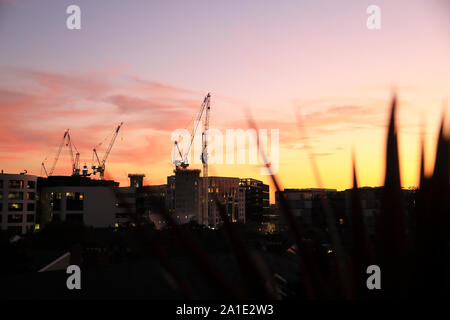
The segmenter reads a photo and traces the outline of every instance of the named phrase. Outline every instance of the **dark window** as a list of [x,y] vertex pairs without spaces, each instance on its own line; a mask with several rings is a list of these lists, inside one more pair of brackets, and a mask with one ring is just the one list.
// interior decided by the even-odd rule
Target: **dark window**
[[27,211],[34,211],[35,209],[35,204],[33,203],[28,203],[27,206]]
[[9,192],[8,195],[8,199],[11,200],[23,200],[23,192]]
[[0,189],[3,188],[3,180],[0,180]]
[[27,214],[27,222],[33,222],[35,221],[35,217],[34,214]]
[[71,222],[83,223],[83,214],[66,214],[66,221]]
[[27,200],[35,200],[36,198],[36,194],[33,192],[27,192]]
[[9,226],[7,229],[8,232],[15,234],[21,234],[22,232],[22,226]]
[[0,213],[0,225],[2,222],[2,217],[3,217]]
[[35,181],[28,181],[27,184],[27,189],[35,189],[36,183]]
[[8,206],[8,211],[12,212],[13,211],[23,211],[23,204],[21,203],[9,203]]
[[8,223],[21,223],[23,220],[23,215],[19,214],[14,214],[12,215],[8,215]]
[[3,192],[0,192],[0,200],[4,199],[3,198]]
[[55,211],[60,211],[61,209],[61,204],[62,194],[60,193],[56,193],[52,192],[50,195],[50,204],[54,212]]
[[22,189],[24,186],[24,181],[22,180],[9,180],[9,188],[15,188]]
[[84,193],[73,192],[69,192],[67,193],[66,194],[66,209],[72,211],[81,211],[83,210],[84,198]]

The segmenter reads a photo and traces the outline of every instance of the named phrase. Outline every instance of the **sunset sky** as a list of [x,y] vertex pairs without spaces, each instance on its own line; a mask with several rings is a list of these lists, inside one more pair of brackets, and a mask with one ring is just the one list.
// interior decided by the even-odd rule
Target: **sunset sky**
[[[311,170],[306,148],[310,146],[321,172],[324,187],[343,189],[351,187],[351,153],[355,151],[360,184],[370,186],[382,185],[384,170],[384,148],[390,98],[395,87],[399,98],[398,118],[402,183],[404,187],[418,185],[420,133],[425,127],[427,171],[431,171],[436,137],[445,99],[450,97],[450,2],[446,0],[363,1],[137,1],[110,0],[30,1],[0,0],[0,168],[11,174],[25,169],[32,174],[41,174],[41,161],[49,168],[65,129],[70,128],[72,139],[81,154],[81,163],[91,166],[92,148],[103,142],[98,149],[102,154],[115,127],[123,120],[124,124],[107,163],[107,176],[127,185],[127,173],[145,173],[147,184],[162,184],[173,171],[171,132],[179,128],[191,129],[205,93],[212,93],[211,126],[220,130],[247,128],[246,112],[251,113],[259,128],[280,130],[280,153],[279,176],[283,186],[293,188],[318,187]],[[252,177],[269,182],[268,177],[259,175],[259,166],[235,165],[210,165],[210,175]],[[67,30],[66,7],[76,3],[81,9],[81,30]],[[368,30],[366,8],[373,3],[381,8],[381,30]],[[55,174],[68,174],[70,170],[68,151],[64,149]],[[301,114],[309,140],[302,139],[297,120]]]

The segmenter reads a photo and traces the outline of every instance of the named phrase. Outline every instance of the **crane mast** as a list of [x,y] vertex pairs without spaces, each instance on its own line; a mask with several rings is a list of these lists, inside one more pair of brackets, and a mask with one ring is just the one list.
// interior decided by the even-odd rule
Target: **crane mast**
[[204,122],[204,129],[202,135],[202,153],[201,158],[203,166],[203,200],[204,198],[203,207],[203,221],[207,221],[208,217],[209,207],[209,202],[208,195],[209,197],[208,165],[208,161],[207,138],[207,134],[209,127],[210,103],[210,92],[205,98],[204,103],[206,108],[206,112]]
[[203,177],[207,177],[208,175],[208,164],[207,143],[207,132],[209,128],[209,124],[210,104],[210,95],[208,92],[208,94],[205,98],[204,105],[205,103],[206,110],[204,122],[204,129],[202,135],[202,154],[201,158],[203,166]]

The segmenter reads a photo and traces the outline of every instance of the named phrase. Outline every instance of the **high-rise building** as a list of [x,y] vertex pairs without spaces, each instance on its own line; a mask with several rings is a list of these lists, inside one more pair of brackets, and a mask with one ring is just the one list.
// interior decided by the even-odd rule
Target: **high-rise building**
[[262,181],[250,178],[240,179],[239,185],[245,190],[245,208],[246,220],[261,223],[264,215],[269,213],[269,185],[263,183]]
[[[245,189],[240,186],[240,178],[224,177],[214,177],[208,177],[208,215],[207,226],[215,227],[222,222],[218,208],[215,199],[222,205],[231,222],[237,222],[246,223],[246,215],[245,206],[246,196]],[[202,184],[204,181],[202,177]]]
[[208,208],[207,212],[203,212],[203,201],[207,201],[202,192],[205,179],[200,176],[200,170],[194,169],[178,169],[174,171],[176,175],[167,177],[167,190],[166,207],[171,214],[178,220],[190,220],[195,219],[198,223],[206,226],[215,227],[221,222],[220,215],[214,199],[216,197],[224,207],[232,222],[245,222],[245,190],[239,186],[240,179],[227,177],[208,177],[206,181],[208,181]]
[[203,223],[201,212],[201,200],[200,196],[201,190],[201,185],[200,170],[194,169],[187,169],[177,168],[175,171],[175,175],[167,177],[167,199],[166,204],[169,212],[176,219],[196,220],[200,223]]
[[36,220],[37,181],[37,177],[32,175],[25,174],[7,174],[2,172],[0,175],[0,228],[18,234],[24,234],[29,230],[34,228]]

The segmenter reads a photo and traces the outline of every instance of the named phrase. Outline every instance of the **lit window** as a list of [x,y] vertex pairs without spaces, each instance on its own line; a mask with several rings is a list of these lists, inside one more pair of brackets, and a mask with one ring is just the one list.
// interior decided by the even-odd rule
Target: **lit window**
[[8,211],[23,211],[23,204],[21,203],[9,203],[8,206]]
[[22,180],[9,180],[9,188],[12,189],[12,188],[21,189],[24,187],[24,181]]
[[8,195],[8,199],[11,200],[23,200],[23,192],[9,192]]
[[83,209],[84,199],[84,195],[83,193],[75,192],[67,192],[66,195],[66,208],[67,210],[78,211],[82,211]]

